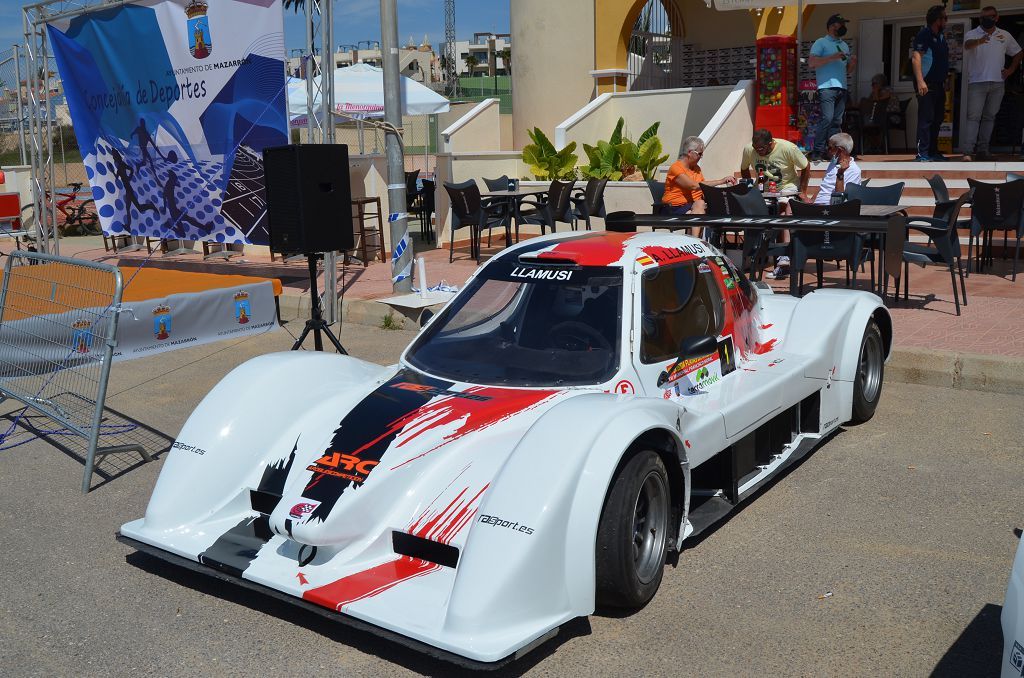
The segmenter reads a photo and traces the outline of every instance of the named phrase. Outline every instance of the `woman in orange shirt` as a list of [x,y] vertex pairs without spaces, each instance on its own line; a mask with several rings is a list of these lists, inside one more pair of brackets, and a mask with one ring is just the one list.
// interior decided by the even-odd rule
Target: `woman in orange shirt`
[[[706,207],[699,184],[703,183],[712,186],[736,184],[736,179],[732,176],[714,180],[706,180],[699,165],[704,152],[704,143],[699,137],[689,136],[683,142],[678,160],[670,166],[666,179],[666,185],[662,200],[664,205],[663,213],[672,214],[705,214]],[[700,229],[690,229],[698,233]]]

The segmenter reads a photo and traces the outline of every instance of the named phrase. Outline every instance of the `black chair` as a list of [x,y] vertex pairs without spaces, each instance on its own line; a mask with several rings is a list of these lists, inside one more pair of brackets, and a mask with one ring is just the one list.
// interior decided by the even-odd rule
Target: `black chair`
[[484,229],[492,226],[505,224],[504,212],[496,206],[489,205],[482,201],[479,189],[473,179],[459,184],[445,182],[444,185],[451,201],[452,215],[450,251],[449,263],[453,262],[455,232],[461,228],[470,227],[471,257],[479,262],[480,254],[480,235]]
[[898,205],[905,185],[902,181],[901,182],[882,187],[851,184],[845,187],[848,200],[860,200],[862,205]]
[[905,143],[904,150],[909,150],[911,147],[909,140],[909,131],[907,123],[907,110],[913,97],[899,101],[899,111],[889,111],[886,113],[887,123],[886,125],[887,129],[886,136],[888,136],[888,132],[893,130],[904,131]]
[[540,224],[542,236],[549,227],[552,233],[556,232],[556,224],[560,221],[571,226],[571,217],[569,211],[571,192],[575,182],[554,180],[551,184],[548,193],[535,200],[528,197],[521,201],[521,205],[528,206],[527,210],[520,210],[520,217],[517,223],[517,234],[519,224]]
[[936,203],[943,202],[948,202],[950,199],[948,188],[943,179],[940,175],[936,174],[931,177],[927,177],[926,179],[933,193]]
[[585,221],[587,231],[592,230],[591,217],[605,217],[606,213],[603,195],[609,179],[589,179],[584,190],[575,189],[570,198],[572,205],[571,216],[573,230],[577,230],[579,220]]
[[433,180],[422,180],[422,190],[420,195],[419,208],[421,228],[421,235],[429,242],[435,242],[435,234],[432,224],[432,217],[435,210],[435,195],[436,185]]
[[[713,216],[727,216],[732,213],[726,196],[731,193],[747,193],[752,187],[742,183],[731,186],[718,187],[700,183],[699,185],[704,197],[706,214]],[[717,247],[722,247],[722,237],[726,231],[718,228],[706,227],[705,232],[705,239]],[[729,231],[734,233],[739,231]]]
[[929,263],[944,263],[948,265],[951,277],[956,313],[959,317],[961,303],[957,283],[957,274],[963,297],[963,305],[967,305],[967,295],[961,258],[961,250],[957,228],[960,211],[971,198],[970,192],[966,192],[950,205],[946,202],[937,203],[933,217],[915,217],[907,223],[908,233],[913,230],[928,236],[931,244],[917,243],[907,240],[903,250],[904,272],[903,276],[904,300],[909,299],[909,263],[915,263],[923,267]]
[[[748,229],[743,231],[743,261],[752,279],[760,280],[762,270],[770,257],[786,254],[788,247],[783,244],[775,242],[779,232],[773,229],[757,230]],[[745,190],[727,191],[725,195],[729,214],[741,216],[770,216],[770,211],[760,190],[755,187],[750,187]]]
[[[857,271],[863,246],[864,237],[858,233],[841,233],[804,231],[794,230],[792,234],[791,275],[798,275],[798,295],[802,295],[803,281],[803,269],[809,259],[816,260],[817,288],[823,287],[823,260],[845,261],[847,265],[846,274],[846,285],[851,285],[850,273],[852,269],[852,283],[856,287]],[[794,216],[841,218],[859,216],[862,204],[859,200],[853,199],[837,205],[820,205],[791,200],[789,204]]]
[[1007,235],[1011,230],[1016,232],[1016,245],[1011,280],[1015,282],[1021,239],[1024,234],[1024,180],[1018,180],[1000,184],[994,184],[967,179],[972,191],[972,208],[971,227],[968,250],[968,275],[971,269],[973,244],[980,236],[978,271],[985,260],[991,263],[992,237],[995,231],[1004,231],[1004,258],[1007,245]]
[[858,129],[859,137],[859,146],[861,154],[865,152],[864,141],[865,133],[879,134],[883,153],[889,155],[889,116],[885,109],[888,105],[888,101],[876,101],[866,98],[861,101],[859,109],[861,115],[860,125]]
[[420,191],[418,185],[418,178],[421,170],[417,169],[412,171],[406,171],[405,174],[407,209],[405,210],[410,214],[420,215],[419,205]]
[[503,191],[508,190],[509,178],[507,175],[503,175],[495,179],[482,178],[489,191]]
[[[948,211],[958,202],[950,198],[949,190],[943,179],[940,175],[936,174],[931,177],[925,177],[933,193],[935,201],[935,209],[933,213],[933,218],[942,220],[946,219]],[[969,228],[970,219],[960,219],[958,216],[958,228]],[[967,201],[963,204],[969,204],[971,191],[969,190],[965,192],[968,196]]]
[[[883,187],[873,186],[868,186],[863,183],[859,185],[853,184],[846,186],[846,195],[848,200],[859,200],[862,205],[898,205],[902,196],[902,192],[905,185],[903,181]],[[875,259],[875,251],[881,247],[877,236],[871,236],[863,239],[867,247],[860,260],[861,267],[866,260],[869,264],[871,271],[871,280],[875,279],[874,265]]]
[[[487,187],[488,191],[508,191],[509,178],[506,174],[494,179],[483,178],[483,181]],[[499,204],[495,202],[494,207],[504,210],[506,219],[510,219],[511,214],[509,202],[503,202]],[[492,228],[488,228],[488,247],[491,247]]]
[[664,206],[662,201],[665,190],[665,181],[650,180],[646,180],[652,197],[652,214],[661,214]]

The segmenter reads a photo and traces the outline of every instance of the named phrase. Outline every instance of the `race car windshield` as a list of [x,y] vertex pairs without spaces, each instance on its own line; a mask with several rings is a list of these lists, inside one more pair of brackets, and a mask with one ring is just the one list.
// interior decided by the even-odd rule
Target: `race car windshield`
[[535,266],[498,262],[489,265],[410,348],[406,358],[412,366],[442,378],[479,384],[525,386],[556,386],[595,385],[610,380],[618,370],[622,305],[622,273],[620,268],[583,268],[571,266]]

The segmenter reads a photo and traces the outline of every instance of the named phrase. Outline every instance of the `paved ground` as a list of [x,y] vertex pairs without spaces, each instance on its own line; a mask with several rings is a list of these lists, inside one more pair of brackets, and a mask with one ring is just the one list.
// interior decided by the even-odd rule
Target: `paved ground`
[[[570,624],[559,638],[501,674],[570,675],[670,675],[683,671],[714,675],[994,675],[1001,640],[998,615],[1016,542],[1013,529],[1024,525],[1021,502],[1023,440],[1018,423],[1024,398],[889,384],[875,420],[839,434],[712,533],[687,547],[651,605],[631,616],[599,615]],[[113,541],[119,524],[142,514],[161,462],[140,466],[83,496],[78,493],[82,465],[41,441],[0,451],[0,570],[6,577],[0,601],[0,675],[342,675],[453,674],[451,667],[282,604],[165,565]],[[245,358],[289,345],[288,333],[279,330],[248,340],[196,347],[114,366],[110,405],[173,436],[203,394],[223,373]],[[352,326],[344,329],[341,339],[355,355],[391,362],[412,334]]]

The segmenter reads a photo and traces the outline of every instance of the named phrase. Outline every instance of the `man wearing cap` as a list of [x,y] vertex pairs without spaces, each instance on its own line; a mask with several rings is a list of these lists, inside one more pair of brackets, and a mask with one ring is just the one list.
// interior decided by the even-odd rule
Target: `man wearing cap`
[[850,47],[842,38],[847,32],[846,19],[837,13],[828,18],[826,24],[827,34],[815,41],[811,49],[808,64],[816,72],[818,98],[821,109],[821,119],[816,133],[814,149],[810,156],[812,160],[823,160],[827,140],[833,135],[840,132],[847,101],[847,75],[853,71],[856,65],[856,56],[850,54]]
[[[999,16],[995,6],[986,6],[981,11],[980,26],[966,33],[964,45],[968,67],[967,123],[965,128],[962,146],[965,153],[964,160],[986,160],[995,117],[999,110],[1004,96],[1006,79],[1016,71],[1024,54],[1017,42],[1010,33],[997,27]],[[1007,56],[1012,59],[1008,67],[1004,67]]]

